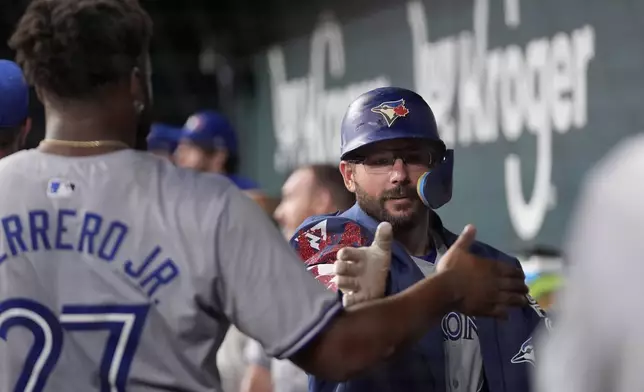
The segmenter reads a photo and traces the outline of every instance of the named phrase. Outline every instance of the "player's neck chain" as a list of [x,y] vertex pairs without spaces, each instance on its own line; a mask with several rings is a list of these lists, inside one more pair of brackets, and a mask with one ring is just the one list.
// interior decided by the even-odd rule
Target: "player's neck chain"
[[116,140],[106,140],[84,141],[61,140],[57,139],[45,139],[40,142],[41,146],[47,145],[67,147],[84,148],[112,147],[127,148],[131,148],[128,144],[124,142]]

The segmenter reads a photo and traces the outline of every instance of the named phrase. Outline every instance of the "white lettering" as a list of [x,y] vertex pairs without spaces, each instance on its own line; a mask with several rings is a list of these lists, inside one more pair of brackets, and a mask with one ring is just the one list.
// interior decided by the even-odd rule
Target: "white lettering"
[[500,81],[500,102],[502,109],[502,130],[504,135],[508,141],[513,142],[517,141],[521,135],[523,128],[525,103],[525,89],[522,85],[524,82],[523,77],[524,60],[521,48],[515,45],[511,45],[506,50],[504,54],[504,68],[502,72],[503,76]]
[[473,70],[474,66],[471,57],[473,42],[471,34],[467,33],[462,33],[460,39],[460,58],[464,59],[460,64],[460,76],[458,94],[458,108],[459,112],[458,121],[459,126],[458,129],[459,133],[457,139],[462,146],[467,146],[471,144],[473,140],[473,135],[472,128],[476,126],[477,114],[476,112],[481,103],[481,98],[478,89],[476,77]]
[[427,42],[428,31],[422,3],[418,2],[409,2],[407,12],[412,35],[414,80],[416,90],[428,103],[434,112],[441,138],[447,146],[453,146],[456,141],[456,125],[452,113],[455,101],[457,82],[457,47],[459,46],[455,37],[450,37],[434,42]]
[[515,28],[519,26],[520,22],[520,13],[519,0],[504,0],[504,9],[505,23],[508,27]]
[[[474,0],[473,32],[464,31],[436,42],[430,42],[424,5],[419,0],[408,3],[407,15],[412,35],[414,58],[414,81],[416,91],[426,99],[435,112],[441,135],[448,145],[458,144],[464,146],[497,142],[500,133],[510,142],[517,142],[526,128],[536,139],[536,159],[534,183],[531,194],[526,201],[522,187],[521,157],[514,152],[505,158],[505,191],[510,219],[519,237],[525,241],[535,238],[542,226],[547,212],[556,203],[556,189],[552,183],[552,131],[563,134],[574,128],[583,128],[587,122],[587,76],[589,63],[594,57],[595,36],[593,26],[585,26],[570,33],[558,32],[551,38],[543,37],[529,41],[524,49],[517,45],[488,49],[489,11],[489,0]],[[505,17],[507,26],[517,29],[520,23],[519,0],[507,0]]]
[[267,53],[271,85],[273,112],[273,126],[277,142],[277,147],[274,159],[275,169],[281,172],[303,164],[340,161],[340,125],[347,107],[353,100],[363,93],[372,89],[390,85],[388,78],[382,76],[336,88],[326,89],[326,66],[332,79],[341,79],[345,73],[345,53],[343,35],[340,25],[331,17],[326,14],[311,36],[309,67],[309,74],[303,77],[287,80],[285,55],[283,49],[279,46],[271,48]]
[[575,106],[574,115],[574,125],[578,128],[584,127],[587,123],[587,81],[588,65],[591,59],[593,59],[595,54],[595,39],[594,28],[591,26],[586,26],[581,29],[575,30],[572,35],[573,39],[573,50],[575,54],[575,95],[574,102]]
[[553,123],[555,130],[561,133],[565,133],[571,128],[573,109],[572,103],[573,71],[573,56],[569,36],[563,33],[558,33],[554,38],[552,44],[552,94],[550,102],[553,116]]

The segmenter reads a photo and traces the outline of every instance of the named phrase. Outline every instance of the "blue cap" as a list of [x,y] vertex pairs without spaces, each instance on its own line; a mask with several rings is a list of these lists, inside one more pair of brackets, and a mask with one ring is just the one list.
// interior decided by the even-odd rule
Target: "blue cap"
[[176,127],[166,124],[156,123],[152,125],[151,130],[147,138],[147,144],[148,150],[163,150],[172,153],[175,151],[181,136],[182,129],[180,127]]
[[237,154],[238,146],[237,135],[231,123],[222,115],[213,111],[203,111],[195,114],[188,118],[184,126],[181,138],[203,147],[211,149],[226,149],[232,154]]
[[14,128],[22,125],[28,117],[29,109],[29,87],[20,68],[16,63],[6,60],[0,60],[0,128]]

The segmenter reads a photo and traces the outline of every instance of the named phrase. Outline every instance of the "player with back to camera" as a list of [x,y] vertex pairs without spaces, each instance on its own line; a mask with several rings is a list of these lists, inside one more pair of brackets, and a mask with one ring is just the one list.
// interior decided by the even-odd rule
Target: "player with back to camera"
[[[357,202],[352,208],[340,214],[322,215],[309,218],[298,230],[291,241],[313,274],[332,289],[340,288],[346,305],[388,295],[394,295],[441,270],[446,252],[454,246],[457,236],[446,229],[438,215],[433,211],[447,203],[452,195],[453,150],[447,148],[440,138],[432,110],[417,93],[403,88],[386,87],[372,90],[358,97],[348,108],[341,125],[341,162],[339,166],[346,188],[356,194]],[[476,392],[529,391],[529,372],[533,364],[532,332],[546,315],[530,297],[530,305],[510,310],[508,319],[503,321],[487,317],[469,317],[457,311],[450,312],[416,344],[372,371],[341,384],[318,378],[312,380],[311,391],[326,392],[341,390],[346,392],[415,391],[453,391]],[[375,280],[333,278],[333,271],[349,269],[360,271],[366,268],[345,249],[338,250],[346,246],[363,246],[370,243],[380,222],[389,222],[393,227],[394,239],[391,269],[370,276]],[[519,261],[481,242],[474,242],[469,249],[479,256],[500,260],[508,266],[520,269]],[[465,284],[472,286],[482,283],[486,277],[478,276]],[[387,286],[383,284],[382,275],[387,279]]]
[[[171,163],[132,148],[148,128],[151,101],[149,46],[152,23],[136,0],[36,0],[30,3],[9,43],[45,108],[46,137],[38,148],[14,154],[0,161],[0,354],[0,391],[220,391],[214,355],[230,323],[262,344],[270,356],[289,359],[308,372],[327,379],[344,380],[377,363],[423,334],[451,309],[469,314],[504,316],[508,307],[524,305],[526,288],[520,269],[470,254],[467,249],[475,234],[469,226],[445,257],[441,271],[396,296],[345,309],[336,295],[313,279],[262,210],[224,178],[175,167]],[[383,224],[372,246],[349,250],[381,268],[388,268],[391,229]],[[482,282],[468,285],[476,276]]]
[[29,116],[29,87],[25,80],[22,72],[19,66],[14,62],[7,60],[0,60],[0,158],[13,154],[21,148],[25,144],[26,138],[31,128],[31,120]]

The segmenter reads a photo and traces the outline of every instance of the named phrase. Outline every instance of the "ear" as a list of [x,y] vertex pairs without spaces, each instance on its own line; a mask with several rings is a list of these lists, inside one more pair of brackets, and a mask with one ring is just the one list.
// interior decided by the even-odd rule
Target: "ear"
[[152,104],[152,83],[151,79],[152,75],[152,66],[150,54],[146,51],[140,55],[135,66],[132,70],[130,76],[130,92],[134,100],[137,100],[148,105]]
[[339,165],[339,169],[343,177],[344,183],[346,188],[351,192],[355,192],[354,172],[355,166],[350,163],[345,161],[341,161]]
[[133,101],[143,103],[143,104],[147,103],[146,94],[145,92],[146,88],[143,83],[144,77],[143,72],[138,66],[132,69],[130,77],[130,93],[133,99]]

